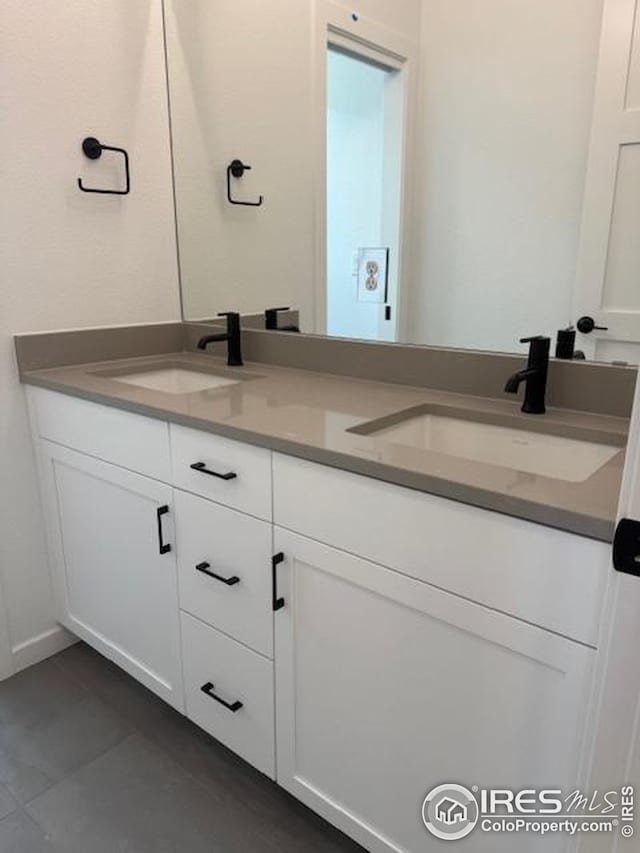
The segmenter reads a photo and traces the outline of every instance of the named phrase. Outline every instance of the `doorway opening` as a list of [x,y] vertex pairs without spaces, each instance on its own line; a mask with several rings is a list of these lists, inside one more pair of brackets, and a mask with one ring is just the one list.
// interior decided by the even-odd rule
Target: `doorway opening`
[[326,211],[326,334],[344,337],[389,341],[397,340],[398,326],[400,239],[404,134],[404,86],[402,67],[360,54],[341,45],[328,43],[326,59]]

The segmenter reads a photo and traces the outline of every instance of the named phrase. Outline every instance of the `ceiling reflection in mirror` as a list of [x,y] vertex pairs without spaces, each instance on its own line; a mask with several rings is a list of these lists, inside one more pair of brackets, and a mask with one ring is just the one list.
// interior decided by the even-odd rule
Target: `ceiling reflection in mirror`
[[[564,355],[583,354],[588,359],[638,362],[640,345],[640,34],[634,38],[633,21],[615,36],[602,34],[603,0],[482,0],[466,4],[440,0],[364,0],[356,5],[328,0],[257,0],[241,4],[227,0],[164,0],[174,176],[184,318],[207,321],[222,311],[241,311],[247,325],[264,326],[266,309],[292,309],[267,315],[267,326],[354,338],[497,351],[524,351],[520,337],[548,334],[554,353],[558,330],[571,329],[562,339]],[[614,78],[622,56],[627,64],[624,85]]]

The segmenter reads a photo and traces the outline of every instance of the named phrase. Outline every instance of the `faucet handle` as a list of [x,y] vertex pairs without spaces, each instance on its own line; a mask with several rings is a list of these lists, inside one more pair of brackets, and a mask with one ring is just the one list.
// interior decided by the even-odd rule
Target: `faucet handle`
[[235,333],[239,333],[240,329],[240,312],[235,312],[229,311],[227,312],[218,312],[217,316],[226,318],[227,329],[230,334]]
[[281,307],[267,308],[264,313],[265,321],[265,329],[270,330],[278,330],[278,313],[290,310],[289,306],[285,306]]
[[525,337],[520,339],[520,343],[529,343],[541,341],[548,341],[552,340],[548,337],[543,335],[537,335],[533,336]]

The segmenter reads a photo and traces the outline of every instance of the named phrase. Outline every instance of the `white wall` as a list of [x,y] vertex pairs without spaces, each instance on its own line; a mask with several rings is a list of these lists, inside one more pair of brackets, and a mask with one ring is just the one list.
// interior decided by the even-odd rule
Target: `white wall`
[[415,37],[420,27],[422,0],[372,0],[334,0],[338,6],[343,6],[349,11],[357,13],[361,16],[369,18],[386,27],[406,36]]
[[[166,3],[171,102],[182,280],[185,284],[185,314],[191,318],[206,318],[218,311],[235,309],[249,314],[276,305],[300,306],[299,293],[309,289],[313,259],[313,200],[310,32],[310,0],[250,0],[241,4],[235,0],[170,0]],[[250,200],[265,196],[262,208],[232,207],[226,200],[226,166],[236,157],[253,167],[241,180],[233,180],[234,195]]]
[[[313,13],[317,0],[215,0],[167,0],[167,29],[181,269],[185,295],[185,314],[191,318],[205,318],[225,308],[256,313],[271,305],[291,305],[301,309],[305,329],[311,327],[313,312],[312,282],[316,257],[314,239],[315,193],[324,191],[315,185],[316,143],[313,107],[314,50]],[[420,0],[367,0],[354,4],[340,0],[340,4],[395,30],[416,36],[420,18]],[[254,167],[241,181],[234,182],[234,193],[249,199],[264,194],[263,208],[230,207],[226,199],[226,165],[237,156]]]
[[445,0],[423,0],[421,117],[415,169],[414,246],[416,256],[410,283],[413,298],[408,315],[413,319],[408,338],[429,344],[511,350],[520,334],[550,333],[576,319],[571,311],[603,0],[469,0],[463,4]]
[[[1,77],[3,109],[2,152],[3,165],[2,220],[3,248],[0,291],[0,584],[17,666],[48,645],[46,639],[34,646],[30,641],[53,628],[42,524],[23,390],[18,383],[11,335],[23,331],[180,319],[179,309],[160,0],[40,0],[36,3],[4,0],[2,11]],[[125,146],[131,155],[132,193],[126,197],[82,194],[75,185],[79,174],[99,185],[120,179],[120,162],[105,155],[99,163],[90,163],[80,152],[81,139],[94,134],[105,143]]]

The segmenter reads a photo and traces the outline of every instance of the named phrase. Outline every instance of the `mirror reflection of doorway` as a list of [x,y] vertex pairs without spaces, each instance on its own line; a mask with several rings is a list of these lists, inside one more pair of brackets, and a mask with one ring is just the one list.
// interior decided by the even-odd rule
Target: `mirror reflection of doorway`
[[346,337],[390,341],[397,340],[398,288],[398,260],[400,253],[400,216],[404,110],[402,71],[330,44],[327,53],[327,240],[326,334]]

